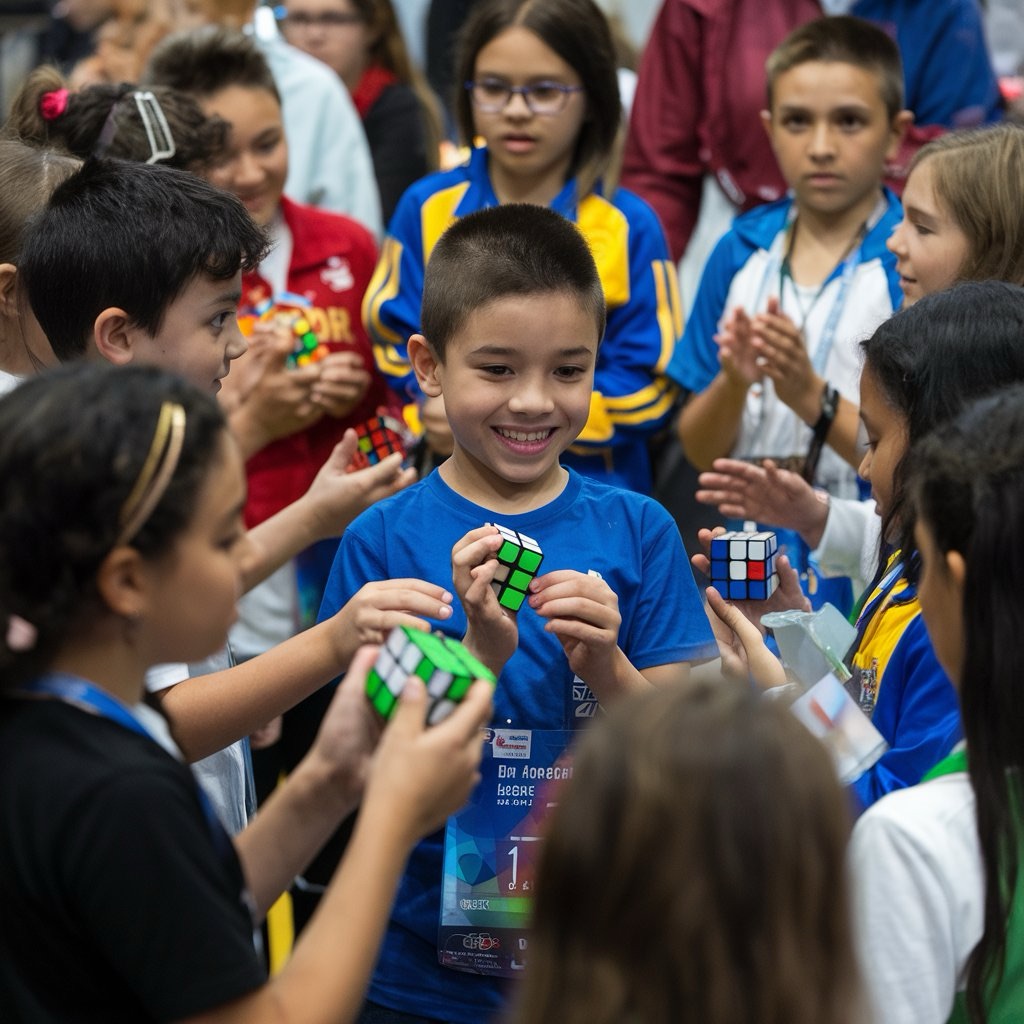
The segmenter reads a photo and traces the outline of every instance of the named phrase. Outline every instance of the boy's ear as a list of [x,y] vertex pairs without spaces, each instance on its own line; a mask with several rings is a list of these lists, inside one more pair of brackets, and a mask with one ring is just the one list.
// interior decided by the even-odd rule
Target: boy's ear
[[762,109],[760,112],[760,118],[762,126],[770,140],[771,139],[772,127],[772,114],[770,110],[766,109]]
[[109,307],[98,314],[94,322],[93,336],[95,348],[102,357],[113,364],[121,366],[129,364],[135,356],[134,345],[135,330],[128,314],[123,309],[116,307]]
[[422,391],[429,397],[438,397],[443,393],[437,370],[441,364],[428,341],[422,334],[415,334],[410,337],[407,349],[410,362],[416,375],[417,381]]
[[889,149],[886,155],[887,159],[894,159],[897,155],[906,133],[913,123],[915,118],[912,111],[904,109],[895,114],[891,121],[890,130],[892,138]]
[[0,316],[14,318],[18,316],[18,311],[16,299],[16,291],[17,269],[12,263],[0,263]]

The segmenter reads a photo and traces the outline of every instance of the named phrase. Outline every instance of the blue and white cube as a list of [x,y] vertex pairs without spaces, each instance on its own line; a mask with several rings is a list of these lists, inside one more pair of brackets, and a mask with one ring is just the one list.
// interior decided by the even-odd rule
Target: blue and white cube
[[711,582],[724,597],[733,600],[767,600],[779,586],[779,578],[776,569],[778,546],[776,535],[773,531],[729,531],[713,539],[711,543]]

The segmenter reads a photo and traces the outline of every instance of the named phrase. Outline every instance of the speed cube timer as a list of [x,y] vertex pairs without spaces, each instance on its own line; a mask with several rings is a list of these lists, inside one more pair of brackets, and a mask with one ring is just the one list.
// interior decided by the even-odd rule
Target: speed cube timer
[[393,417],[379,414],[355,428],[357,436],[357,450],[352,462],[354,468],[364,468],[378,463],[394,452],[406,455],[405,432],[402,423]]
[[725,598],[736,600],[764,600],[771,596],[780,584],[776,568],[778,545],[776,534],[770,531],[756,532],[729,531],[713,539],[711,543],[711,582]]
[[405,626],[396,626],[389,634],[380,650],[377,660],[367,676],[366,690],[372,705],[385,719],[390,717],[409,676],[417,676],[424,681],[428,694],[427,724],[433,725],[447,717],[467,692],[475,679],[483,679],[496,686],[496,677],[459,642],[440,633],[427,633]]
[[516,613],[526,598],[529,585],[537,573],[543,557],[541,549],[536,540],[494,522],[493,524],[500,532],[503,542],[496,555],[499,564],[492,585],[500,605]]

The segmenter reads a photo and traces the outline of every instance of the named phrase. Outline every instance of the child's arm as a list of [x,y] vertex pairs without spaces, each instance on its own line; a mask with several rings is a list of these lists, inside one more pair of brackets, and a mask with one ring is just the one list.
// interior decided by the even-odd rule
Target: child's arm
[[226,747],[286,711],[344,671],[360,644],[381,642],[392,627],[402,624],[425,630],[424,618],[445,619],[451,615],[451,594],[437,586],[413,578],[367,583],[333,616],[241,665],[208,675],[189,678],[159,693],[160,704],[174,723],[176,737],[188,761],[198,760]]
[[720,368],[706,388],[689,399],[681,412],[678,425],[679,438],[688,459],[698,469],[707,469],[716,458],[730,454],[737,442],[748,389],[762,378],[763,370],[757,365],[751,321],[744,309],[737,307],[714,338],[718,351]]
[[250,531],[255,557],[245,568],[243,575],[243,592],[247,591],[316,541],[340,535],[348,524],[365,508],[415,482],[415,469],[402,469],[402,457],[396,452],[373,466],[350,473],[348,468],[357,446],[355,431],[349,429],[335,447],[305,494],[294,502]]
[[518,646],[518,627],[514,613],[501,607],[491,586],[498,566],[496,554],[503,540],[494,526],[484,526],[469,532],[454,545],[452,552],[452,570],[453,584],[467,618],[467,629],[463,642],[472,653],[498,676]]
[[184,1024],[263,1024],[269,1022],[316,1024],[352,1020],[360,1006],[409,849],[418,838],[432,831],[464,803],[477,779],[482,748],[480,730],[491,717],[491,686],[477,683],[447,720],[427,730],[424,726],[426,695],[421,682],[411,679],[376,752],[371,755],[374,728],[362,691],[375,650],[362,651],[343,684],[313,748],[275,800],[270,800],[254,823],[239,838],[238,851],[260,910],[300,871],[343,814],[356,804],[365,777],[366,787],[359,819],[342,863],[286,967],[259,990],[229,1004],[190,1018]]
[[625,455],[632,452],[636,435],[649,436],[662,428],[673,408],[677,389],[664,373],[683,329],[677,270],[670,260],[664,234],[651,208],[630,194],[616,193],[617,213],[627,216],[629,231],[620,241],[615,234],[597,230],[591,237],[588,216],[581,214],[579,225],[591,241],[599,265],[625,263],[628,269],[628,289],[621,298],[610,292],[606,331],[598,351],[593,388],[592,420],[584,428],[575,444],[619,445]]
[[[758,358],[758,365],[773,382],[778,397],[810,427],[814,427],[822,413],[822,398],[827,382],[815,372],[810,360],[803,335],[789,316],[780,311],[778,300],[773,297],[768,300],[766,312],[755,316],[753,323],[753,346]],[[826,442],[855,469],[859,468],[862,453],[858,444],[859,419],[857,405],[840,396],[839,404],[826,436]]]
[[382,246],[379,260],[363,299],[362,317],[372,344],[377,366],[391,387],[406,400],[419,401],[423,398],[408,358],[407,339],[419,330],[424,271],[422,229],[420,219],[420,205],[429,195],[429,187],[421,183],[411,187],[398,203]]

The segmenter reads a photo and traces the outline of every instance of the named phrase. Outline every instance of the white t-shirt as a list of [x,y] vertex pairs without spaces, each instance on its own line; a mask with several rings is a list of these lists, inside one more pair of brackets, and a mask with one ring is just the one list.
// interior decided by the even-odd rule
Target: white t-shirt
[[868,809],[856,824],[849,850],[857,949],[875,1024],[948,1024],[957,991],[964,987],[963,974],[968,958],[982,935],[984,876],[976,825],[974,793],[965,772],[946,775],[888,795]]

